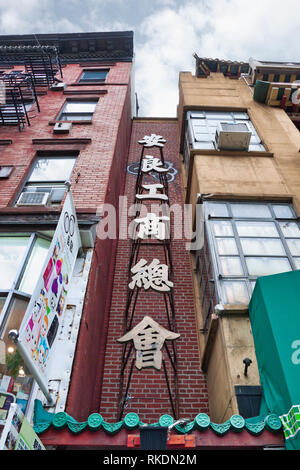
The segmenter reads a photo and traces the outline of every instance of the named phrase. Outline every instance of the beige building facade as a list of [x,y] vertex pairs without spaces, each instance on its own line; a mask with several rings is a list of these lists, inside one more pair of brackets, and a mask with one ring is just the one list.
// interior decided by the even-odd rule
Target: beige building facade
[[[194,276],[195,301],[197,306],[198,335],[201,366],[207,377],[210,414],[212,420],[222,423],[235,414],[245,414],[249,417],[259,415],[260,391],[260,381],[248,311],[248,305],[257,277],[300,268],[300,233],[297,220],[300,209],[300,133],[288,114],[282,107],[269,106],[254,99],[254,86],[247,74],[231,77],[218,71],[201,77],[188,72],[181,72],[179,79],[179,95],[178,118],[180,133],[180,154],[184,176],[185,202],[193,205],[193,225],[198,234],[198,240],[191,252]],[[248,144],[242,141],[246,135],[248,130]]]

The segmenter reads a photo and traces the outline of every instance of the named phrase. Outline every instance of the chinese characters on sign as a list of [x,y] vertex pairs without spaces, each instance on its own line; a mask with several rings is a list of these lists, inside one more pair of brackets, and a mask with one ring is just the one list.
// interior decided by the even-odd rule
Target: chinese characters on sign
[[147,213],[146,217],[133,220],[139,225],[138,237],[142,239],[146,237],[152,237],[156,238],[160,240],[165,240],[167,236],[166,231],[166,224],[162,221],[170,221],[170,218],[166,216],[158,216],[153,213]]
[[130,331],[117,340],[122,343],[130,341],[133,341],[136,352],[136,360],[135,364],[138,369],[153,367],[159,370],[161,369],[162,361],[162,354],[161,350],[166,340],[176,340],[180,335],[167,330],[156,322],[149,316],[145,316],[143,320]]
[[130,284],[128,288],[133,289],[137,286],[139,288],[144,287],[145,291],[151,288],[157,291],[165,292],[170,290],[171,287],[173,287],[173,283],[168,278],[168,266],[164,264],[160,264],[160,261],[157,259],[153,259],[151,263],[147,267],[147,262],[145,259],[141,259],[131,270],[134,275]]
[[[153,367],[159,370],[162,364],[162,349],[166,340],[176,340],[180,335],[174,332],[167,330],[156,322],[149,316],[145,316],[142,321],[118,340],[121,343],[126,343],[132,340],[136,353],[136,368],[141,369],[147,367]],[[141,200],[154,199],[163,203],[169,200],[168,195],[163,191],[167,191],[167,186],[160,183],[148,184],[141,184],[140,182],[144,172],[147,176],[148,172],[152,177],[152,172],[163,175],[169,170],[164,167],[162,149],[166,141],[161,135],[151,134],[138,142],[145,147],[159,147],[160,149],[162,160],[151,155],[145,155],[141,160],[139,171],[140,178],[136,187],[136,191],[135,198]],[[149,262],[146,259],[142,258],[130,268],[132,276],[128,286],[131,291],[142,288],[146,291],[151,288],[155,291],[165,294],[169,294],[174,285],[169,278],[169,266],[160,262],[156,257]],[[170,236],[170,217],[158,215],[153,212],[147,212],[145,216],[134,219],[134,221],[137,225],[137,239],[145,241],[149,237],[157,240],[161,242],[158,246],[165,248],[166,241]],[[146,193],[142,191],[146,189]]]

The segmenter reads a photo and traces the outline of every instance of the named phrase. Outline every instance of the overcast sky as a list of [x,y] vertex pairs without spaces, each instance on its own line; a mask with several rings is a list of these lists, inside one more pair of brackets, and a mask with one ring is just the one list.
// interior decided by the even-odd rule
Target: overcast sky
[[175,117],[178,100],[178,71],[190,71],[194,73],[195,66],[194,51],[201,57],[248,61],[250,56],[259,60],[300,61],[299,33],[300,29],[300,0],[143,0],[0,0],[0,34],[54,33],[61,32],[86,32],[128,30],[134,31],[135,68],[135,81],[140,107],[139,116]]

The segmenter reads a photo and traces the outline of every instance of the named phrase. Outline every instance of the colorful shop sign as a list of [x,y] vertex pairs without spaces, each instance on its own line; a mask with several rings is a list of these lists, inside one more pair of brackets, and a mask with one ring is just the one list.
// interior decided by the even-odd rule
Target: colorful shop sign
[[57,227],[52,240],[45,263],[32,296],[19,331],[17,342],[18,347],[22,355],[29,359],[31,369],[35,370],[44,380],[46,385],[48,379],[47,374],[51,357],[51,353],[63,314],[69,287],[70,280],[81,243],[75,210],[71,192],[69,191],[66,198]]
[[1,435],[0,444],[0,450],[46,450],[41,441],[24,415],[20,407],[14,402],[10,407],[7,419]]
[[269,412],[280,415],[286,440],[286,448],[300,450],[300,305],[299,301],[300,291],[300,270],[258,278],[249,306],[249,312],[262,388],[265,401]]

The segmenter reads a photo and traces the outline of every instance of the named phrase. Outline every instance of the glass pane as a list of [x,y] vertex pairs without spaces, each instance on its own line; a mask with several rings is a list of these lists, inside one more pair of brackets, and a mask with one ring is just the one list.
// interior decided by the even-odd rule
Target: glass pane
[[295,222],[280,222],[280,226],[283,233],[285,237],[300,237],[300,232],[298,224]]
[[[28,300],[15,297],[13,301],[3,338],[0,341],[0,390],[15,395],[17,404],[21,407],[22,411],[25,413],[33,381],[32,377],[25,366],[21,357],[17,350],[15,345],[8,337],[8,332],[12,329],[19,329],[22,320],[28,304]],[[12,397],[8,395],[3,394],[3,396],[0,391],[0,408],[1,418],[4,419],[10,404],[9,401],[12,401]]]
[[251,151],[260,152],[264,152],[265,150],[264,146],[261,144],[251,144],[250,142],[249,149],[247,150]]
[[273,239],[269,238],[265,239],[262,238],[258,239],[253,238],[251,239],[243,239],[242,237],[241,242],[242,247],[244,255],[274,255],[278,256],[282,255],[286,255],[283,245],[280,239]]
[[88,114],[79,114],[81,113],[73,114],[62,113],[59,119],[63,121],[91,121],[93,115],[92,113]]
[[211,141],[203,142],[205,141],[200,142],[196,141],[193,144],[193,148],[196,149],[213,149],[215,148],[213,142]]
[[1,315],[3,307],[5,303],[6,297],[0,297],[0,317],[1,319]]
[[233,115],[235,119],[249,120],[249,117],[247,113],[243,112],[233,112]]
[[224,303],[230,304],[235,305],[233,304],[238,304],[247,305],[249,302],[249,295],[247,289],[246,283],[242,281],[222,281],[222,284],[225,296]]
[[211,135],[207,133],[195,133],[195,140],[199,142],[206,141],[211,141],[212,139],[211,140]]
[[0,289],[7,289],[11,288],[21,261],[24,255],[29,241],[29,237],[0,237]]
[[195,126],[194,124],[193,129],[195,133],[195,134],[200,133],[208,133],[208,129],[206,125],[202,125],[202,126],[199,125]]
[[201,111],[193,111],[191,112],[190,113],[190,117],[193,118],[197,119],[198,118],[204,118],[204,113]]
[[252,290],[252,293],[255,287],[256,281],[250,281],[251,292]]
[[292,255],[295,256],[300,256],[300,239],[286,239],[287,243]]
[[231,204],[231,206],[232,212],[234,217],[239,217],[260,218],[270,218],[271,214],[269,209],[267,205],[253,204]]
[[274,222],[247,221],[246,221],[236,221],[236,225],[239,236],[247,236],[268,237],[279,237],[277,229]]
[[295,217],[291,209],[288,205],[272,205],[273,209],[277,218],[295,218]]
[[46,182],[49,181],[62,181],[64,182],[69,179],[75,163],[76,157],[65,158],[65,157],[57,158],[38,158],[34,168],[29,179],[29,182],[42,181]]
[[105,79],[108,72],[107,70],[94,70],[92,71],[84,71],[80,80],[84,81],[87,80],[93,81],[93,80],[97,81],[98,80],[103,80]]
[[20,284],[19,289],[20,290],[31,295],[34,289],[42,270],[44,262],[46,258],[50,245],[50,241],[45,240],[41,238],[37,238],[34,247],[32,251],[27,265]]
[[244,274],[240,258],[238,257],[220,257],[220,270],[222,275],[242,275]]
[[225,112],[207,111],[206,114],[207,119],[225,120],[225,121],[229,120],[233,120],[233,117],[231,113]]
[[294,258],[295,265],[297,270],[300,269],[300,258]]
[[217,236],[233,236],[233,232],[231,222],[229,221],[213,221],[212,223],[214,234]]
[[225,203],[215,203],[209,202],[208,204],[207,202],[208,211],[209,215],[213,217],[226,217],[228,216],[228,212],[227,207]]
[[259,276],[275,274],[284,272],[291,271],[291,267],[289,262],[287,258],[274,258],[264,257],[252,258],[248,257],[244,260],[246,260],[247,267],[250,275],[255,276]]
[[206,127],[207,125],[207,123],[205,119],[193,119],[192,122],[193,127],[195,130],[200,127]]
[[238,251],[235,239],[233,238],[216,238],[217,249],[219,254],[222,255],[233,255],[238,254]]
[[93,101],[67,101],[65,105],[64,104],[63,112],[66,113],[93,113],[95,109],[97,102]]

